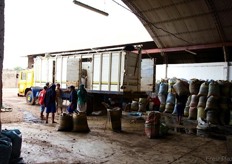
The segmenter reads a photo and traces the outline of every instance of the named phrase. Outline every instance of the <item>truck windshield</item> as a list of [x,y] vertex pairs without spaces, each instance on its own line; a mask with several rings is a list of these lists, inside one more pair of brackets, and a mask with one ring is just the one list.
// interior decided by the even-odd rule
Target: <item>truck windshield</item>
[[27,80],[30,81],[32,80],[32,73],[30,71],[28,74]]
[[27,73],[23,72],[21,74],[21,80],[26,80],[26,74]]

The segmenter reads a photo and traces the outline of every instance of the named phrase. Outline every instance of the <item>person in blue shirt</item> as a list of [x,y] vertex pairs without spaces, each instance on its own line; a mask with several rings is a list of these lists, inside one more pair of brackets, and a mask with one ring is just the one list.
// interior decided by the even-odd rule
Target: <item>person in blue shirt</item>
[[77,98],[77,93],[74,86],[70,86],[69,88],[70,90],[70,94],[69,99],[70,103],[67,110],[69,114],[70,112],[70,114],[73,113],[75,111],[76,111],[77,106],[77,102],[78,96]]

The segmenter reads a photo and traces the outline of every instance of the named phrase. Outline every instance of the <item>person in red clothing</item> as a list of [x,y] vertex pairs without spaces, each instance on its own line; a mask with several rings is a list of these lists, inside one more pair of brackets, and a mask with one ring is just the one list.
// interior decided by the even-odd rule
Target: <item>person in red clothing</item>
[[45,108],[44,99],[46,94],[47,86],[44,86],[43,90],[41,90],[38,96],[38,101],[40,105],[40,116],[42,120],[44,117],[43,113],[44,113]]

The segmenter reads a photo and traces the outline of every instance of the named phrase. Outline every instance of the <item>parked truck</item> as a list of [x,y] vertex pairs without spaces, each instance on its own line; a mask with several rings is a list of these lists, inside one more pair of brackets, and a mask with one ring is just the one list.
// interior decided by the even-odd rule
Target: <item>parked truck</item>
[[36,96],[38,93],[47,82],[54,83],[60,83],[62,88],[66,88],[71,85],[75,86],[78,90],[79,84],[84,84],[89,96],[91,97],[91,104],[96,101],[113,97],[121,100],[126,99],[131,99],[137,97],[145,96],[147,92],[141,91],[141,55],[138,49],[138,53],[130,51],[114,49],[110,50],[85,51],[70,53],[61,53],[45,54],[45,56],[38,56],[34,58],[34,68],[26,71],[28,77],[24,79],[24,72],[20,72],[19,87],[19,95],[25,95],[28,104],[34,104],[36,101]]

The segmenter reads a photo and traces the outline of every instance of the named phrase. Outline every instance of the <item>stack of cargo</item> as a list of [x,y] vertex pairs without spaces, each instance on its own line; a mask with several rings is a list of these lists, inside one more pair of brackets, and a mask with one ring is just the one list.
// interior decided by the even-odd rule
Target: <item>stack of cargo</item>
[[59,118],[59,122],[58,131],[65,131],[82,132],[89,132],[90,130],[88,125],[86,113],[82,112],[78,112],[80,113],[69,114],[63,113]]
[[231,99],[232,96],[231,91],[232,91],[231,88],[231,83],[227,81],[218,81],[219,87],[220,87],[221,95],[219,101],[219,106],[221,110],[219,118],[221,123],[222,124],[226,124],[226,125],[230,124],[230,117],[231,119],[230,113],[232,108],[231,104],[232,106]]
[[206,118],[207,122],[214,124],[218,124],[219,123],[218,120],[218,115],[220,112],[219,105],[220,91],[218,83],[215,81],[211,81],[208,86],[208,92],[206,104],[205,110],[206,114]]
[[203,96],[203,95],[199,97],[199,99],[197,107],[197,118],[200,118],[205,119],[206,117],[205,109],[206,105],[207,96]]
[[165,108],[164,112],[167,113],[172,113],[174,108],[175,102],[175,94],[173,88],[174,83],[175,85],[176,80],[174,79],[169,79],[168,84],[168,92],[166,101]]
[[[232,104],[231,99],[232,95],[231,82],[221,80],[217,81],[212,80],[210,81],[204,81],[196,79],[192,79],[188,82],[179,79],[174,82],[172,78],[172,83],[168,83],[164,81],[161,82],[159,88],[159,98],[161,103],[160,110],[162,112],[170,113],[175,114],[175,103],[176,101],[175,94],[182,95],[189,95],[188,99],[185,105],[184,116],[192,120],[196,120],[200,118],[207,121],[208,123],[217,124],[227,125],[231,123],[232,124],[231,118],[232,112]],[[174,93],[173,88],[176,93]]]
[[197,108],[198,100],[199,100],[197,95],[193,94],[192,96],[191,94],[191,99],[190,103],[189,114],[188,119],[193,120],[195,120],[197,117]]
[[179,96],[179,103],[177,99],[176,98],[174,110],[172,114],[177,114],[177,108],[181,108],[179,107],[181,106],[185,107],[182,105],[184,105],[187,103],[183,104],[186,100],[184,100],[187,95],[188,97],[189,93],[189,85],[187,81],[185,80],[178,79],[177,81],[176,79],[176,82],[173,86],[176,96],[176,97]]
[[198,112],[198,108],[200,108],[201,104],[199,107],[198,103],[200,98],[198,95],[199,91],[202,81],[201,81],[197,79],[191,79],[189,83],[190,83],[189,85],[189,89],[190,95],[186,104],[187,104],[186,107],[188,107],[189,111],[187,111],[185,116],[186,116],[190,119],[196,119],[197,117]]
[[199,93],[198,92],[199,102],[197,107],[198,111],[197,114],[197,118],[199,118],[199,117],[203,119],[207,118],[206,117],[206,110],[205,112],[207,98],[208,92],[209,83],[208,81],[204,81],[200,86]]
[[167,81],[163,80],[160,82],[159,88],[158,97],[160,101],[160,112],[163,112],[165,109],[166,102],[166,98],[168,93],[168,85]]
[[189,116],[189,111],[191,99],[191,95],[189,95],[185,106],[184,112],[184,116],[187,117]]

